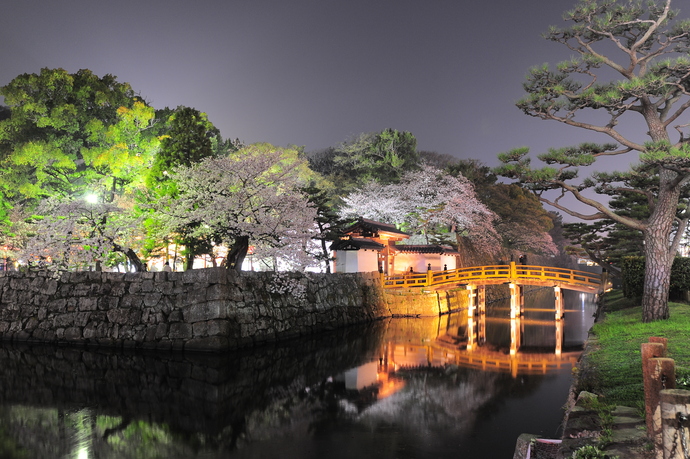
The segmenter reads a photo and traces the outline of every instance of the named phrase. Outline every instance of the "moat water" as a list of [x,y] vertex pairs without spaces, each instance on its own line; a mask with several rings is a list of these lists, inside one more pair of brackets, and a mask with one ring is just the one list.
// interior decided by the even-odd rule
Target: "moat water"
[[564,291],[566,310],[563,321],[554,321],[553,292],[547,288],[527,296],[525,314],[511,321],[507,301],[490,304],[485,315],[469,319],[466,312],[436,318],[394,319],[224,355],[133,353],[46,346],[0,345],[0,458],[68,458],[73,459],[148,458],[384,458],[511,458],[517,438],[522,432],[557,438],[575,363],[590,328],[596,308],[593,295]]

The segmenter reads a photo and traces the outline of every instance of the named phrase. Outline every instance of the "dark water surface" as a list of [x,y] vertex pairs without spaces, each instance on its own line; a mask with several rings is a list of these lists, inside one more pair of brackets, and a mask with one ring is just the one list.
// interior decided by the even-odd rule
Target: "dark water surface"
[[490,304],[486,316],[468,319],[467,312],[431,319],[397,319],[225,355],[127,353],[44,346],[0,346],[0,458],[7,458],[207,458],[511,458],[518,434],[526,432],[552,438],[557,436],[571,379],[571,371],[593,320],[594,296],[565,291],[566,311],[564,321],[554,321],[553,292],[547,289],[528,296],[524,317],[510,321],[508,304]]

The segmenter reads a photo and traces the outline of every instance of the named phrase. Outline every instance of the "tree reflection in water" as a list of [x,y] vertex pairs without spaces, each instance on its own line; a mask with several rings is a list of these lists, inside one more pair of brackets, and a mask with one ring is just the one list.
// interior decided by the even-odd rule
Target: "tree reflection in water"
[[[322,457],[328,450],[331,457],[456,457],[460,452],[505,458],[518,435],[506,430],[506,424],[528,429],[523,418],[502,419],[518,405],[529,400],[529,409],[541,410],[540,401],[551,398],[549,384],[569,384],[569,371],[591,323],[593,301],[571,294],[565,320],[559,325],[548,306],[549,292],[534,295],[525,315],[516,321],[506,317],[507,307],[499,302],[489,307],[486,315],[469,320],[466,313],[427,319],[393,319],[322,335],[222,355],[133,353],[43,346],[4,346],[0,348],[0,457],[123,458]],[[555,399],[553,427],[558,424],[559,409],[568,394],[555,392]],[[475,440],[500,425],[500,441]]]

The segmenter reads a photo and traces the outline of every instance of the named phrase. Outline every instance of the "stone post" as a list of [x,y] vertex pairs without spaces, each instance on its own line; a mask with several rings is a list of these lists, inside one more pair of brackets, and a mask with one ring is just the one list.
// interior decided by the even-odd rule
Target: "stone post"
[[674,389],[661,390],[660,398],[661,402],[662,444],[662,450],[657,449],[657,458],[662,459],[683,459],[690,456],[690,433],[688,430],[690,423],[687,418],[690,416],[690,391]]
[[662,442],[661,421],[661,409],[660,392],[664,389],[671,389],[675,388],[675,368],[673,359],[665,358],[666,354],[666,343],[665,339],[653,339],[649,339],[656,342],[642,343],[641,348],[642,366],[645,400],[646,422],[648,437],[653,440],[657,448],[657,451],[661,451]]

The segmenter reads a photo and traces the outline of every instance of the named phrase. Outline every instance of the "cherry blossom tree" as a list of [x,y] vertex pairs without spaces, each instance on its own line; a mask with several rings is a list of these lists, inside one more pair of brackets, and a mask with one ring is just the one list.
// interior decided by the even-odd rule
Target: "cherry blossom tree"
[[529,252],[547,255],[557,255],[559,250],[549,233],[542,231],[536,231],[532,228],[519,224],[515,224],[501,221],[496,227],[503,239],[504,243],[508,249],[524,252]]
[[183,229],[193,236],[208,237],[219,243],[227,244],[230,249],[224,262],[227,268],[240,270],[250,243],[260,247],[284,248],[288,252],[307,245],[313,234],[316,211],[300,189],[305,186],[311,174],[306,161],[293,149],[281,149],[268,144],[253,144],[225,157],[208,157],[195,164],[177,167],[171,175],[178,191],[175,196],[165,196],[155,205],[155,210],[163,225],[164,230],[174,233]]
[[125,198],[119,198],[112,202],[91,202],[83,198],[50,198],[43,201],[37,209],[38,216],[34,217],[31,225],[33,232],[19,256],[30,265],[50,269],[84,269],[88,267],[100,270],[101,264],[113,259],[114,255],[118,253],[128,259],[137,271],[143,270],[143,264],[138,257],[132,242],[137,242],[140,228],[139,221],[132,216],[131,205]]
[[455,232],[459,242],[461,237],[467,238],[477,250],[492,254],[500,249],[500,239],[494,227],[497,216],[478,200],[472,185],[462,174],[455,177],[430,166],[425,166],[422,170],[406,172],[396,184],[382,185],[376,182],[371,182],[344,198],[345,205],[341,210],[342,217],[353,217],[360,216],[396,225],[408,231],[429,236],[443,229]]

